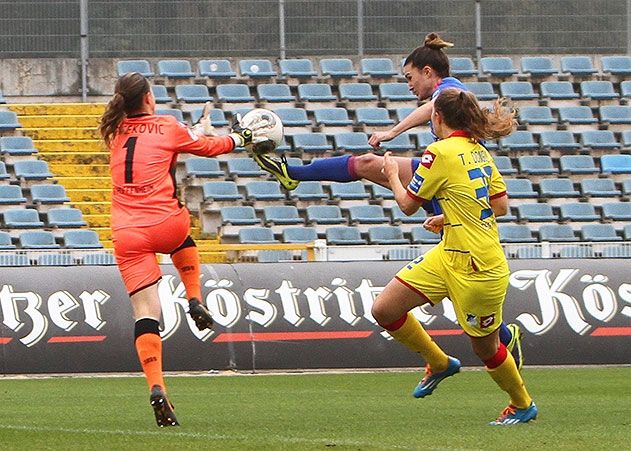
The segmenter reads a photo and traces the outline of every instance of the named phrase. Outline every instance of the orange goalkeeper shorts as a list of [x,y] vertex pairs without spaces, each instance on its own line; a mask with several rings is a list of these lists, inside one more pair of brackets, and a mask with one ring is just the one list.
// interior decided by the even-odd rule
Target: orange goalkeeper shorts
[[155,225],[143,227],[132,227],[114,230],[112,234],[115,258],[127,291],[131,295],[159,281],[162,275],[157,258],[156,253],[170,254],[175,250],[185,241],[189,234],[190,222],[189,211],[182,207],[178,213]]

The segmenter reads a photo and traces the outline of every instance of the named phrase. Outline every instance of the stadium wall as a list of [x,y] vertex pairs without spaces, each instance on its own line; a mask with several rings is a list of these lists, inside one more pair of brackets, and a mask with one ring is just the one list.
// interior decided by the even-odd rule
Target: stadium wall
[[[184,290],[172,266],[163,265],[164,276],[159,286],[164,315],[162,332],[167,370],[207,371],[213,369],[257,370],[262,369],[366,368],[417,366],[419,358],[392,340],[376,325],[370,313],[373,300],[390,278],[401,266],[401,262],[328,263],[204,265],[203,273],[204,300],[214,315],[216,326],[214,331],[199,332],[186,314]],[[60,268],[3,268],[0,289],[0,373],[51,373],[139,371],[133,344],[133,322],[128,298],[116,267],[82,267]],[[524,331],[527,363],[545,365],[568,364],[630,364],[629,337],[631,333],[631,283],[628,270],[617,260],[556,260],[511,261],[512,272],[504,320],[519,323]],[[415,310],[416,316],[446,350],[462,359],[465,365],[479,365],[456,321],[450,301],[444,301],[440,306]]]

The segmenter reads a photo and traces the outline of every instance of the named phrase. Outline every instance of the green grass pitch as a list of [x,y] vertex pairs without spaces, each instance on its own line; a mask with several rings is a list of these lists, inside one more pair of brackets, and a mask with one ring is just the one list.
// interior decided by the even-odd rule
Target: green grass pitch
[[539,418],[535,423],[509,427],[492,427],[487,425],[506,404],[507,400],[484,371],[465,371],[443,382],[433,395],[421,400],[413,399],[411,392],[421,373],[395,372],[197,377],[167,377],[167,383],[182,427],[160,429],[155,424],[144,379],[140,377],[16,379],[0,379],[0,393],[3,409],[0,424],[0,449],[119,450],[195,450],[199,449],[240,450],[382,449],[455,450],[622,450],[631,447],[631,367],[601,368],[526,368],[523,376],[539,408]]

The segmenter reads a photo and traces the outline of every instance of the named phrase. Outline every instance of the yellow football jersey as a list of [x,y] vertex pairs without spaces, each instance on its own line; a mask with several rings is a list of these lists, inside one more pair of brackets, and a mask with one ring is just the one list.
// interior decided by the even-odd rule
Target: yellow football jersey
[[496,220],[488,199],[506,195],[506,186],[489,153],[484,146],[470,139],[462,132],[456,132],[449,137],[431,144],[421,157],[421,162],[407,188],[408,194],[417,199],[429,200],[435,197],[439,203],[445,217],[442,246],[448,259],[458,266],[463,262],[470,264],[473,271],[482,271],[506,264],[505,256],[499,239]]

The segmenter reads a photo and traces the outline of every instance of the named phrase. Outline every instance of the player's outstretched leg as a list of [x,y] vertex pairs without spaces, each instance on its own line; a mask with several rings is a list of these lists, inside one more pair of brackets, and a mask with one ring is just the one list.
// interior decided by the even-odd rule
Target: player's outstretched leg
[[207,329],[211,329],[213,325],[212,317],[210,313],[204,305],[196,298],[189,299],[189,313],[191,317],[194,321],[197,327],[201,331]]
[[512,405],[510,405],[503,410],[497,419],[489,423],[490,425],[497,426],[520,424],[526,423],[536,419],[538,410],[534,402],[531,402],[530,406],[524,409],[520,409]]
[[154,411],[157,424],[159,427],[172,426],[180,426],[175,415],[173,406],[168,399],[163,389],[160,385],[154,385],[151,390],[150,399],[150,403]]
[[288,173],[287,164],[287,160],[283,154],[280,159],[271,157],[265,154],[257,153],[252,153],[251,156],[260,167],[274,176],[285,189],[289,191],[297,188],[300,182],[290,177]]
[[422,398],[431,395],[440,382],[446,378],[451,376],[459,372],[461,367],[461,364],[459,360],[450,356],[448,358],[448,367],[444,371],[436,373],[432,372],[430,365],[427,365],[425,371],[425,376],[415,389],[413,392],[413,396],[417,398]]
[[522,368],[524,361],[523,356],[521,339],[522,337],[522,332],[518,324],[511,323],[507,325],[507,326],[510,331],[512,336],[510,342],[506,345],[507,349],[512,355],[517,367],[520,372]]

